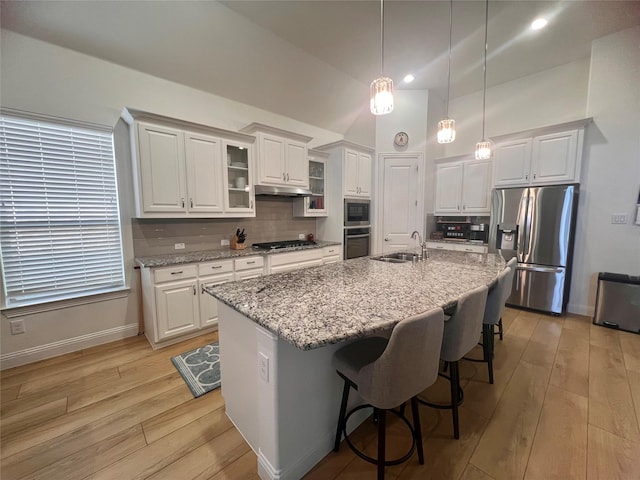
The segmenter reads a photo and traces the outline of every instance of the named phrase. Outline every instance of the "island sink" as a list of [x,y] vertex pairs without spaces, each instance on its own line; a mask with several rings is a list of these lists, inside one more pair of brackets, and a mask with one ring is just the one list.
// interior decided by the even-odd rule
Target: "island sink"
[[382,261],[392,263],[400,263],[411,262],[421,260],[421,255],[416,253],[400,252],[396,252],[394,253],[388,254],[376,257],[372,257],[373,261],[374,260]]

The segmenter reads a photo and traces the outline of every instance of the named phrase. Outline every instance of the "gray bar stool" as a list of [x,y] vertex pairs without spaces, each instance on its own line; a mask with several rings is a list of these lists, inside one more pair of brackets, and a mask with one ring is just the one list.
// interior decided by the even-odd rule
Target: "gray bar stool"
[[[498,326],[498,332],[495,332],[493,328],[491,333],[498,334],[501,341],[503,340],[503,326],[502,319],[501,316],[497,324]],[[507,263],[506,267],[509,268],[515,273],[516,268],[517,264],[517,259],[516,257],[512,257]],[[508,294],[505,299],[505,303],[509,296]]]
[[506,301],[511,293],[514,275],[514,269],[507,267],[498,275],[497,284],[488,293],[486,306],[484,313],[482,333],[483,361],[487,363],[489,379],[490,384],[494,383],[493,367],[494,347],[494,326],[499,324],[501,332],[502,328],[501,323]]
[[452,410],[454,436],[457,440],[459,436],[458,405],[462,403],[463,394],[459,384],[459,361],[476,346],[478,339],[478,332],[481,331],[488,290],[486,286],[481,286],[463,295],[459,299],[454,313],[445,323],[440,359],[450,366],[450,376],[440,375],[450,380],[451,404],[443,405],[431,403],[419,398],[420,403],[435,408]]
[[[418,405],[416,399],[417,395],[437,380],[440,351],[444,325],[444,313],[439,307],[423,314],[400,321],[394,328],[388,341],[384,338],[374,337],[364,338],[338,350],[334,356],[334,364],[338,374],[345,380],[334,446],[334,451],[338,452],[342,433],[350,448],[361,458],[377,465],[378,479],[384,479],[384,466],[397,465],[409,459],[417,447],[419,463],[423,465],[424,459]],[[378,422],[378,458],[369,457],[357,449],[350,441],[346,431],[348,417],[360,409],[374,407],[374,416]],[[387,409],[401,418],[412,433],[412,446],[408,453],[399,459],[387,460],[385,455],[386,423],[386,413]],[[367,404],[358,406],[346,415],[350,387],[356,389]],[[407,400],[411,400],[413,427],[402,414],[392,409],[404,404]]]

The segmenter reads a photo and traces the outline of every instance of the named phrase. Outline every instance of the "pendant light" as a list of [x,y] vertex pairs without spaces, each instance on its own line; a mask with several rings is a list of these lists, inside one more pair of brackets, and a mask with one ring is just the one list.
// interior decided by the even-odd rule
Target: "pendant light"
[[447,143],[454,142],[456,134],[455,125],[455,120],[449,118],[450,82],[451,84],[451,60],[452,38],[452,12],[453,0],[450,0],[450,18],[449,41],[448,73],[447,96],[445,118],[438,123],[437,134],[437,142],[442,144]]
[[486,79],[487,47],[488,16],[488,0],[485,0],[485,32],[484,55],[484,74],[483,97],[482,124],[482,140],[476,144],[475,153],[475,159],[490,159],[492,154],[491,142],[485,139],[485,118],[486,96]]
[[381,0],[381,76],[373,81],[370,88],[370,106],[371,112],[375,115],[380,115],[387,114],[393,111],[394,106],[393,101],[393,83],[392,79],[384,76],[384,0]]

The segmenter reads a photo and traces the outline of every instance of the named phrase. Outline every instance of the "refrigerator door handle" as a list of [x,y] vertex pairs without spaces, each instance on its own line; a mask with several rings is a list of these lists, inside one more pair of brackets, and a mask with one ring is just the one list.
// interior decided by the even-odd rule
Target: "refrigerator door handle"
[[547,273],[561,273],[565,269],[561,267],[557,267],[535,266],[518,264],[516,267],[517,270],[522,270],[538,272]]
[[525,189],[522,194],[519,205],[517,223],[519,226],[517,234],[517,257],[519,262],[522,262],[526,260],[525,254],[526,252],[526,240],[528,237],[528,231],[530,224],[530,220],[528,213],[529,190]]

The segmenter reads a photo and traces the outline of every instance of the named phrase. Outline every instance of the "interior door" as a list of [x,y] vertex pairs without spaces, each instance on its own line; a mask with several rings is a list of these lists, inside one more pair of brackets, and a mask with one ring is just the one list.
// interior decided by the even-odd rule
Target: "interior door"
[[378,230],[382,235],[382,241],[378,243],[382,248],[382,253],[417,247],[417,241],[411,238],[412,231],[418,231],[422,237],[424,233],[422,217],[423,208],[422,189],[423,167],[423,159],[421,154],[407,154],[397,155],[382,155],[383,180],[381,206],[382,210],[382,225]]

